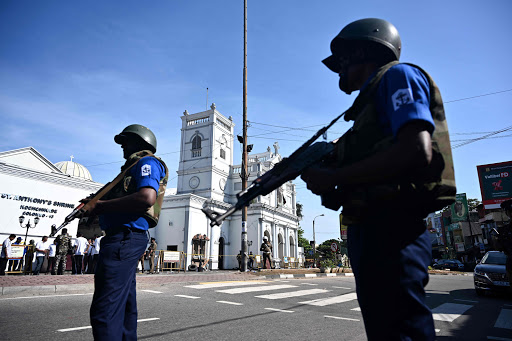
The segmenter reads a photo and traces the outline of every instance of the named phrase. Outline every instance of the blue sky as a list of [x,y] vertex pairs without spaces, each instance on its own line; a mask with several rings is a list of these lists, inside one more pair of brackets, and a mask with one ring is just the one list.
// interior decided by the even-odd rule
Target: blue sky
[[[95,181],[106,183],[117,174],[123,160],[120,148],[113,141],[113,136],[129,124],[140,123],[150,127],[158,137],[159,151],[171,171],[170,186],[175,188],[182,112],[187,109],[192,114],[206,109],[206,87],[209,87],[209,103],[215,102],[220,113],[234,118],[236,134],[242,131],[243,5],[243,0],[193,1],[159,1],[145,2],[124,0],[107,2],[31,1],[0,1],[0,135],[0,151],[32,146],[56,164],[74,154],[74,160],[88,167]],[[350,21],[366,17],[378,17],[391,21],[400,32],[403,48],[401,60],[418,64],[430,73],[442,91],[452,140],[463,140],[511,126],[512,70],[509,65],[512,52],[509,24],[512,18],[512,3],[508,1],[431,1],[427,3],[410,1],[288,1],[248,0],[248,99],[249,143],[254,144],[254,152],[261,152],[278,140],[282,156],[289,155],[322,126],[349,107],[357,94],[346,96],[337,89],[338,76],[323,66],[321,60],[329,55],[329,42]],[[511,137],[482,140],[453,150],[458,191],[467,193],[469,198],[481,198],[475,165],[511,160]],[[303,182],[297,179],[298,201],[305,205],[305,217],[301,223],[308,239],[312,239],[312,220],[316,215],[326,214],[316,220],[316,241],[339,237],[338,213],[322,208],[319,199],[307,191]],[[351,126],[342,121],[331,128],[327,138],[335,139]],[[502,93],[460,101],[452,101],[496,92]],[[511,135],[509,131],[495,136]]]

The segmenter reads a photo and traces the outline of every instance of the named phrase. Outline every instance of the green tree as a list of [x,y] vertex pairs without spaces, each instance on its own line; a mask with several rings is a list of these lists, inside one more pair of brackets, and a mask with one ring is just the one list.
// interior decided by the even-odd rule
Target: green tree
[[468,198],[467,200],[469,211],[471,211],[476,210],[477,206],[482,203],[477,199],[471,198]]
[[308,239],[307,239],[303,236],[304,232],[304,231],[299,224],[298,231],[298,243],[299,247],[303,247],[304,249],[304,253],[307,254],[308,254],[309,250],[312,250],[312,248],[310,244]]
[[333,259],[335,258],[335,254],[331,249],[331,244],[335,242],[336,243],[337,243],[339,248],[339,240],[335,239],[329,239],[320,244],[317,249],[317,253],[319,253],[324,256],[322,257],[325,259]]

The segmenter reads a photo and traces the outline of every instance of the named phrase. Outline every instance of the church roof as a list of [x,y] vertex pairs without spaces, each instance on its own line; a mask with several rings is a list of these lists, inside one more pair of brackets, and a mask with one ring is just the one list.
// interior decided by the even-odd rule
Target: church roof
[[92,177],[90,173],[86,167],[78,163],[71,161],[63,161],[55,164],[56,167],[62,172],[73,177],[76,177],[92,181]]

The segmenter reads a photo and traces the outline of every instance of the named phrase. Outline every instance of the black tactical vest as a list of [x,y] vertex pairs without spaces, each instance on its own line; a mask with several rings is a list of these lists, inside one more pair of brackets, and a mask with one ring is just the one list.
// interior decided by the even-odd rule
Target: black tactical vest
[[[447,125],[441,96],[438,88],[430,76],[423,70],[414,64],[407,64],[420,70],[427,78],[430,88],[430,109],[435,125],[435,129],[432,136],[432,145],[433,155],[431,163],[422,170],[387,183],[349,188],[343,188],[343,210],[344,224],[351,224],[362,221],[377,207],[383,210],[389,210],[398,209],[402,213],[418,217],[424,217],[430,213],[443,208],[455,201],[456,190],[452,155]],[[399,62],[393,62],[383,66],[377,70],[376,74],[369,82],[368,86],[359,94],[351,108],[346,112],[345,121],[353,120],[355,125],[338,141],[338,166],[342,166],[356,162],[382,150],[389,148],[393,142],[393,134],[384,132],[381,126],[378,115],[375,98],[378,86],[385,73]]]

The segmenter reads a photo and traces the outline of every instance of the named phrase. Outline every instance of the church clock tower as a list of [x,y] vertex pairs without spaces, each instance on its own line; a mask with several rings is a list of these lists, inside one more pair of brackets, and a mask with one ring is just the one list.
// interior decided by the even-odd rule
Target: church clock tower
[[233,132],[234,124],[231,117],[227,118],[217,111],[214,102],[209,110],[193,114],[185,111],[182,117],[181,140],[181,150],[178,174],[177,194],[183,194],[192,193],[196,195],[221,201],[228,201],[225,193],[227,180],[233,160]]

